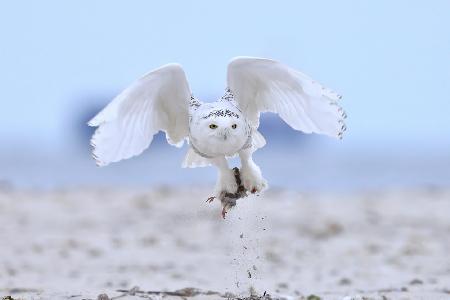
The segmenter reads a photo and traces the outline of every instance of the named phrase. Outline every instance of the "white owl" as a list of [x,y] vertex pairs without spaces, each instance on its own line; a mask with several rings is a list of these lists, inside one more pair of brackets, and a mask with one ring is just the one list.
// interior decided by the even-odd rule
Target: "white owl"
[[181,66],[177,64],[168,64],[150,72],[139,79],[121,93],[89,122],[89,126],[99,126],[91,140],[93,155],[98,165],[102,166],[138,155],[144,151],[150,144],[154,135],[160,130],[164,131],[169,144],[181,147],[186,138],[189,147],[182,166],[187,167],[216,166],[219,171],[215,192],[215,197],[225,193],[237,193],[238,186],[233,170],[228,167],[227,158],[238,154],[241,162],[240,175],[242,184],[247,191],[258,194],[268,186],[259,169],[252,159],[252,153],[266,144],[265,139],[258,131],[260,112],[276,112],[291,128],[307,133],[316,133],[341,138],[345,127],[344,123],[345,113],[337,103],[340,96],[301,73],[273,60],[260,58],[239,57],[233,59],[228,66],[226,94],[216,102],[208,103],[201,102],[192,96],[185,74]]

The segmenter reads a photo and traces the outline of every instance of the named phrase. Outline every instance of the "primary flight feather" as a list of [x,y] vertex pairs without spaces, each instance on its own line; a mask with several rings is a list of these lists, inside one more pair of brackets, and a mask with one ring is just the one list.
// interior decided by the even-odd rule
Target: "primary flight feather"
[[215,192],[216,197],[224,193],[236,193],[238,188],[234,172],[228,167],[227,158],[238,154],[241,160],[240,177],[245,189],[252,192],[260,192],[267,187],[267,182],[262,176],[260,169],[253,161],[252,153],[265,145],[265,139],[258,130],[260,114],[264,112],[277,113],[291,128],[307,133],[318,133],[341,139],[346,128],[344,123],[345,113],[337,102],[342,97],[324,87],[304,74],[278,62],[270,59],[246,57],[236,57],[228,64],[226,94],[216,102],[208,103],[201,102],[192,95],[184,71],[179,64],[168,64],[148,73],[129,86],[91,120],[88,125],[98,127],[91,140],[93,155],[98,165],[102,166],[138,155],[147,148],[158,131],[164,131],[168,142],[172,145],[181,146],[186,138],[189,144],[189,148],[183,163],[183,167],[197,167],[215,165],[220,170]]

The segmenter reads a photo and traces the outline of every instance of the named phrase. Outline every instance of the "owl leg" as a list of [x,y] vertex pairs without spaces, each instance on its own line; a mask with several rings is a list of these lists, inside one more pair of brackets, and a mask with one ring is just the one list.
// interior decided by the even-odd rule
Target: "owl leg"
[[262,176],[260,168],[255,164],[252,158],[253,148],[248,148],[240,151],[239,154],[241,162],[241,168],[240,172],[241,180],[246,190],[250,191],[252,193],[260,192],[264,190],[268,186],[266,180]]
[[216,184],[215,192],[215,196],[218,197],[220,196],[222,192],[231,193],[236,193],[238,188],[234,174],[234,171],[229,168],[228,163],[224,155],[223,157],[219,157],[211,159],[212,164],[218,168],[219,172],[218,180]]

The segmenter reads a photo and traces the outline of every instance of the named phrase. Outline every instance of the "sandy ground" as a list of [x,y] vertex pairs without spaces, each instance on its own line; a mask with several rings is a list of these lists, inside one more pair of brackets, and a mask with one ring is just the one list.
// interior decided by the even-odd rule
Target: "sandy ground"
[[[0,191],[0,297],[10,295],[15,299],[95,299],[103,292],[111,298],[124,295],[121,299],[183,299],[175,295],[164,297],[147,291],[174,291],[188,287],[202,289],[195,296],[184,299],[221,299],[224,294],[249,295],[250,288],[260,295],[266,292],[275,298],[288,299],[329,299],[450,299],[450,190],[430,189],[405,190],[334,195],[317,193],[308,194],[272,189],[259,197],[253,196],[239,201],[237,208],[230,212],[226,220],[220,219],[220,206],[218,202],[206,204],[209,188],[161,188],[148,190],[82,189],[50,191],[27,191],[4,188]],[[134,288],[135,293],[126,295],[118,290],[128,290]],[[205,291],[218,291],[208,295]]]

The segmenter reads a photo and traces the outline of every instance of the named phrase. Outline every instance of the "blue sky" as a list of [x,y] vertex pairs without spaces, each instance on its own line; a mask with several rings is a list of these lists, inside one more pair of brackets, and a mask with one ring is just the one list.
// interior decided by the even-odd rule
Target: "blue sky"
[[58,148],[70,144],[74,122],[87,110],[100,106],[141,74],[168,62],[179,62],[184,66],[194,93],[201,98],[212,100],[220,96],[225,86],[226,63],[234,56],[243,55],[275,58],[300,70],[344,95],[343,105],[349,114],[347,145],[376,145],[381,143],[401,146],[450,145],[450,1],[158,1],[2,1],[0,5],[0,86],[2,90],[0,117],[0,139],[11,144],[23,143],[45,145]]

